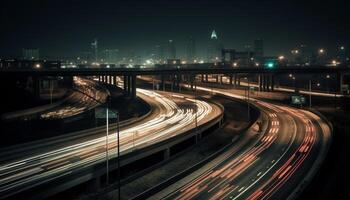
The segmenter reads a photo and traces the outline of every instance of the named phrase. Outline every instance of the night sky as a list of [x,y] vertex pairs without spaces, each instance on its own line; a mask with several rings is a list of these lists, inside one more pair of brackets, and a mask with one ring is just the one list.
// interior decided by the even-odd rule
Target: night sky
[[245,44],[250,44],[256,37],[264,40],[266,54],[272,55],[288,51],[299,44],[306,44],[313,47],[336,48],[336,46],[349,44],[350,26],[346,20],[349,16],[348,7],[345,0],[319,1],[279,1],[247,0],[241,1],[217,0],[213,1],[205,0],[180,0],[172,1],[168,0],[108,1],[89,1],[85,0],[65,1],[31,0],[23,1],[14,0],[10,1],[1,1],[1,11],[0,56],[5,57],[19,56],[23,47],[39,48],[42,56],[76,56],[82,51],[90,51],[90,44],[94,38],[98,38],[100,50],[107,48],[117,48],[124,52],[133,51],[137,54],[144,56],[150,53],[154,46],[170,39],[175,41],[179,56],[184,55],[186,39],[193,35],[196,41],[198,54],[204,56],[207,42],[212,29],[216,30],[225,47],[242,50]]

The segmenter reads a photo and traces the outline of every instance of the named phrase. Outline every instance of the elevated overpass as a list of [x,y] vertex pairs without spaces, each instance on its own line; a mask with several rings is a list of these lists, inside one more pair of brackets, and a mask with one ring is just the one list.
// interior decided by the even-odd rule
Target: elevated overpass
[[339,66],[335,67],[331,66],[278,66],[273,68],[259,67],[234,67],[230,64],[218,63],[220,64],[210,63],[206,63],[202,64],[184,64],[172,65],[168,64],[160,65],[156,65],[152,67],[136,66],[132,68],[121,67],[117,68],[81,68],[59,69],[0,69],[0,77],[14,77],[12,78],[29,76],[33,77],[33,80],[39,80],[40,77],[49,76],[64,76],[68,77],[79,76],[97,76],[101,82],[108,82],[116,85],[116,76],[123,76],[125,94],[134,97],[136,96],[136,79],[138,75],[154,75],[161,76],[162,86],[164,89],[165,80],[165,76],[170,76],[175,85],[179,85],[183,78],[183,76],[187,76],[192,85],[193,85],[195,75],[202,75],[202,80],[207,79],[207,74],[223,74],[230,77],[230,83],[237,84],[237,75],[243,74],[246,75],[258,75],[259,79],[259,88],[262,90],[274,90],[274,80],[276,75],[287,74],[329,74],[337,77],[340,89],[343,82],[343,76],[346,74],[350,74],[350,66]]

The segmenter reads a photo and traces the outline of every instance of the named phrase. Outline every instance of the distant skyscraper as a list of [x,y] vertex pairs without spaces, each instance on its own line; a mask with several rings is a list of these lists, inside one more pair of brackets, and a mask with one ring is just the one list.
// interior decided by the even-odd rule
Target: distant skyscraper
[[89,63],[93,61],[94,59],[92,54],[89,50],[88,52],[81,52],[79,57],[82,63],[86,63],[87,62]]
[[104,62],[109,63],[117,63],[119,60],[119,50],[117,49],[107,49],[103,51],[103,56]]
[[23,48],[22,51],[22,58],[25,60],[38,60],[40,58],[39,55],[39,49],[35,48]]
[[91,42],[91,48],[92,48],[95,61],[96,63],[98,60],[98,42],[96,38],[92,44]]
[[166,55],[166,59],[176,59],[176,48],[173,40],[169,40],[167,44],[167,48],[166,51],[167,49]]
[[196,47],[194,38],[191,36],[188,41],[186,48],[186,58],[187,62],[192,63],[193,63],[196,57]]
[[220,60],[221,50],[223,48],[221,44],[220,43],[218,36],[215,30],[213,30],[211,34],[208,46],[207,55],[207,61],[210,62],[216,62]]
[[261,61],[262,61],[264,54],[263,44],[263,40],[261,39],[256,39],[258,40],[254,40],[254,52],[256,60]]
[[164,62],[165,60],[164,44],[160,44],[162,45],[156,45],[155,48],[155,54],[154,52],[156,61],[158,63]]

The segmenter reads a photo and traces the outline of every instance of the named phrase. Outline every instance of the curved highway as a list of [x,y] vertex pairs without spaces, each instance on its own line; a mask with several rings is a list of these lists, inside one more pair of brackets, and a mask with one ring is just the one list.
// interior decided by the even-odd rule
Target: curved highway
[[[287,199],[298,192],[303,181],[309,181],[322,161],[328,149],[331,134],[331,130],[325,121],[316,115],[308,111],[289,107],[281,105],[276,105],[254,99],[250,101],[259,108],[262,112],[264,119],[260,119],[264,124],[263,133],[260,134],[255,131],[251,130],[239,144],[232,145],[232,147],[219,157],[177,183],[169,187],[149,199],[152,199],[245,199]],[[198,89],[217,93],[234,98],[244,99],[244,97],[236,95],[224,90],[219,90],[197,87]]]
[[[6,157],[1,157],[2,162],[0,166],[0,197],[4,198],[19,192],[69,174],[82,169],[105,161],[106,157],[106,139],[105,130],[99,132],[96,136],[85,139],[80,139],[76,141],[67,141],[62,144],[54,145],[49,145],[35,149],[31,152],[27,150],[16,150],[16,156],[8,155],[12,159],[6,159]],[[135,148],[139,149],[183,133],[195,127],[195,119],[197,118],[198,125],[205,124],[223,113],[219,106],[199,100],[195,100],[190,97],[186,96],[173,95],[165,92],[157,93],[150,91],[138,89],[138,93],[149,102],[155,111],[151,115],[140,122],[121,128],[120,135],[121,151],[121,155],[131,152]],[[108,146],[110,158],[116,157],[117,143],[115,131],[110,131],[108,138]]]
[[74,77],[74,83],[76,90],[62,104],[54,108],[47,111],[41,113],[40,116],[41,119],[61,119],[66,118],[83,113],[84,112],[95,108],[101,105],[101,103],[105,102],[107,98],[108,94],[108,90],[100,86],[97,82],[87,79],[78,77]]

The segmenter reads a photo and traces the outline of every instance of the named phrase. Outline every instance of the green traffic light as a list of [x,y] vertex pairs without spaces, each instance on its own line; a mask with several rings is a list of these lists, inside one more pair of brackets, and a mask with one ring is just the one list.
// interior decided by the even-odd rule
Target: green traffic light
[[274,63],[273,62],[269,62],[268,64],[267,62],[267,67],[269,68],[273,68],[274,67]]

